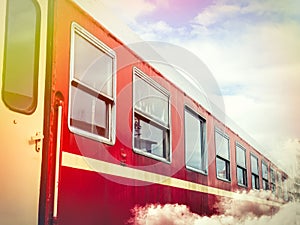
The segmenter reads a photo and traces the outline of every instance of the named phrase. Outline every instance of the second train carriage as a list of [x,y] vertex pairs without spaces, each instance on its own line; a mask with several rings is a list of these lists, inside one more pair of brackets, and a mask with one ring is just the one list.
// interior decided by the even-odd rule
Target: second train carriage
[[[153,67],[125,45],[121,38],[131,35],[112,20],[110,15],[99,1],[43,0],[10,0],[1,2],[1,68],[1,100],[0,104],[1,122],[1,179],[0,224],[125,224],[131,215],[130,210],[136,205],[176,203],[188,205],[192,211],[202,215],[210,215],[215,213],[214,205],[219,197],[233,198],[236,190],[270,189],[280,198],[284,198],[284,188],[282,182],[288,177],[285,173],[195,100],[167,78],[158,69]],[[282,203],[253,198],[247,200],[278,207]]]

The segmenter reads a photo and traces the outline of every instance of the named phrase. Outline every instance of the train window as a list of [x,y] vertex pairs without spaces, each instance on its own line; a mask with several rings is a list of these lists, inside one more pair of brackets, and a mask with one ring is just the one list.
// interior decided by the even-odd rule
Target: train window
[[204,119],[187,107],[185,109],[185,160],[187,168],[193,170],[198,171],[203,173],[207,173],[207,153],[205,145],[205,141],[206,123]]
[[246,149],[242,147],[242,146],[237,143],[236,144],[236,153],[237,171],[237,180],[238,184],[243,186],[247,186],[247,179],[246,154]]
[[225,134],[218,130],[216,130],[215,133],[216,156],[216,167],[217,177],[224,180],[230,181],[230,155],[229,142],[229,138]]
[[262,161],[262,178],[263,190],[267,190],[269,189],[268,174],[268,166],[266,162]]
[[134,150],[139,153],[160,160],[170,162],[170,138],[169,107],[169,92],[162,87],[137,68],[133,68],[133,96],[134,94],[133,103],[134,117],[133,124],[133,142]]
[[277,174],[277,189],[278,189],[277,193],[279,198],[281,198],[283,193],[282,190],[282,178],[280,173],[278,171]]
[[251,156],[251,164],[252,180],[252,188],[255,189],[259,189],[259,173],[258,162],[258,158],[256,156],[252,155]]
[[271,190],[274,195],[276,192],[276,183],[275,172],[273,168],[270,168],[270,172],[271,184]]
[[37,2],[33,0],[9,0],[7,3],[7,10],[5,38],[5,49],[3,67],[4,65],[3,72],[2,96],[4,103],[12,110],[26,114],[30,114],[33,113],[37,105],[38,72],[39,51],[40,39],[40,9]]
[[116,58],[114,52],[101,42],[78,25],[73,22],[72,29],[71,62],[70,77],[70,91],[69,112],[69,124],[71,131],[90,138],[104,142],[112,145],[114,141],[114,135],[113,128],[115,125],[115,74],[115,64]]

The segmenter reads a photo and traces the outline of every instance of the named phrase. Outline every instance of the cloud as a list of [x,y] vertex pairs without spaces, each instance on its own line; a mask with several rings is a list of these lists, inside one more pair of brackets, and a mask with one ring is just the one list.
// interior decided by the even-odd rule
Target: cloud
[[115,12],[117,13],[115,14],[128,23],[134,23],[135,21],[139,16],[148,14],[154,11],[158,6],[155,1],[151,3],[151,2],[144,0],[127,0],[125,5],[123,2],[122,4],[117,0],[103,0],[101,1],[113,11],[111,12]]
[[172,43],[176,43],[180,41],[185,36],[189,33],[188,28],[184,27],[174,27],[162,20],[158,20],[160,21],[150,22],[144,21],[132,23],[131,22],[130,26],[132,30],[136,31],[141,38],[146,41],[160,41]]
[[[282,225],[282,224],[289,225],[297,225],[296,211],[300,209],[298,203],[290,203],[282,206],[278,212],[274,215],[275,211],[272,211],[271,207],[265,205],[252,203],[252,202],[237,200],[227,200],[223,199],[216,207],[220,209],[223,213],[209,217],[205,216],[201,216],[195,213],[192,213],[186,205],[174,204],[167,204],[163,205],[157,204],[150,204],[143,207],[136,206],[132,211],[133,217],[128,222],[129,224],[136,225],[161,225],[159,224],[173,225],[230,225],[234,224],[239,225],[261,225],[265,224]],[[243,193],[242,195],[246,197],[253,196],[261,199],[274,198],[267,192],[257,192],[251,191],[247,194]]]
[[236,5],[227,5],[220,4],[216,5],[212,5],[208,7],[202,12],[197,15],[193,21],[193,23],[199,24],[206,27],[209,26],[213,25],[219,22],[225,22],[223,21],[227,19],[233,17],[240,12],[240,7]]

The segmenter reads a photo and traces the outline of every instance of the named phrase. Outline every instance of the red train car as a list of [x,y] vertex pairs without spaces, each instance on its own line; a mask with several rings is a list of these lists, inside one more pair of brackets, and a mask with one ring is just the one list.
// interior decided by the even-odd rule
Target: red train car
[[[192,211],[202,215],[217,213],[213,207],[219,197],[237,198],[236,190],[270,189],[280,198],[284,198],[284,188],[282,182],[288,177],[284,172],[210,112],[158,69],[151,65],[121,40],[122,36],[131,36],[124,27],[116,26],[101,2],[89,0],[10,0],[1,2],[0,48],[1,56],[1,99],[0,103],[1,123],[1,163],[0,224],[125,224],[131,216],[131,211],[136,205],[177,203],[189,206]],[[248,201],[279,207],[279,201],[271,201],[250,197]]]

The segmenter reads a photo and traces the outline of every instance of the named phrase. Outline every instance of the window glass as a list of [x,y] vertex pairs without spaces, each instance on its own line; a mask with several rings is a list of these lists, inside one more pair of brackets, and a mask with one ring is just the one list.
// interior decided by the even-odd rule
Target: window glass
[[74,43],[75,47],[74,56],[74,77],[83,83],[96,90],[111,97],[112,97],[113,93],[113,58],[102,50],[97,47],[93,44],[89,42],[81,36],[79,34],[75,33]]
[[259,177],[257,175],[253,174],[252,175],[252,187],[253,189],[257,189],[258,191],[259,187]]
[[[108,107],[105,101],[103,101],[91,95],[90,95],[83,91],[72,86],[72,92],[71,100],[73,104],[72,106],[70,125],[83,130],[108,138]],[[75,100],[77,99],[81,102]]]
[[279,186],[283,185],[282,184],[282,180],[281,175],[278,171],[277,176],[277,181]]
[[204,130],[204,124],[205,124],[204,120],[199,117],[199,116],[188,109],[186,109],[185,112],[185,153],[186,165],[189,167],[206,172],[206,157],[204,137],[205,137]]
[[224,135],[226,134],[221,134],[220,131],[216,130],[215,132],[216,158],[216,163],[217,177],[223,179],[230,180],[230,163],[229,158],[230,160],[229,147],[229,139]]
[[133,142],[134,148],[139,153],[154,157],[156,156],[165,160],[170,161],[170,138],[169,115],[169,96],[168,92],[137,68],[134,68],[134,80],[133,89],[134,97],[133,101],[134,115]]
[[273,194],[276,194],[276,187],[272,182],[271,186],[271,190]]
[[229,174],[229,167],[228,163],[224,160],[221,159],[217,157],[216,160],[217,177],[223,179],[228,180],[230,179]]
[[169,120],[169,105],[168,96],[163,93],[156,87],[152,85],[148,82],[146,80],[142,79],[138,76],[135,76],[135,109],[140,111],[144,114],[149,116],[163,123],[168,126]]
[[215,133],[216,149],[216,154],[221,157],[225,159],[229,160],[229,139],[222,135],[217,131]]
[[262,175],[263,179],[269,180],[268,179],[268,168],[266,163],[262,162]]
[[164,149],[165,149],[167,140],[167,135],[166,130],[149,121],[145,121],[142,117],[136,116],[135,119],[135,126],[134,135],[135,139],[134,140],[135,148],[148,152],[160,157],[166,157]]
[[258,160],[255,156],[251,155],[251,169],[252,173],[254,173],[258,175]]
[[237,168],[237,178],[238,184],[246,186],[247,185],[247,181],[246,170],[242,168],[238,167]]
[[269,188],[269,186],[267,180],[263,180],[263,190],[268,190]]
[[246,168],[246,163],[245,148],[244,150],[241,146],[237,145],[236,146],[236,155],[237,165],[241,166],[242,167]]
[[4,63],[3,74],[3,89],[2,96],[5,103],[10,109],[27,114],[31,113],[35,110],[37,102],[38,63],[39,59],[40,12],[37,2],[33,0],[8,0],[7,5],[6,30]]
[[275,173],[273,169],[271,167],[270,172],[271,178],[271,182],[275,184],[275,180],[276,182],[275,177]]
[[79,134],[101,141],[111,144],[114,140],[112,129],[114,125],[114,108],[115,104],[113,87],[114,87],[115,78],[114,74],[115,56],[113,52],[105,45],[93,36],[74,23],[72,29],[72,33],[71,64],[71,80],[69,108],[69,123],[72,131]]

